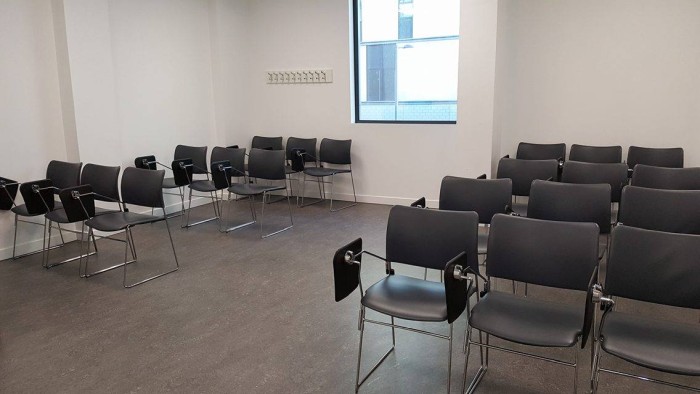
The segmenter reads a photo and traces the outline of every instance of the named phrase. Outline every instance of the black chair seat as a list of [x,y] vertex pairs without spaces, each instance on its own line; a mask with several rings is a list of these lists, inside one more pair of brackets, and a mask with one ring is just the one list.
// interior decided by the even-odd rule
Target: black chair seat
[[[40,214],[31,214],[29,213],[25,204],[21,204],[11,208],[11,211],[16,214],[20,216],[24,216],[29,217],[42,215]],[[54,210],[62,209],[63,207],[61,203],[59,202],[55,202],[54,205]]]
[[700,326],[662,321],[616,312],[609,312],[604,319],[601,329],[601,346],[607,352],[635,364],[665,372],[687,375],[700,376]]
[[370,286],[360,302],[366,307],[385,314],[399,318],[416,321],[445,321],[447,317],[447,309],[445,295],[445,288],[443,283],[427,281],[400,275],[391,275]]
[[86,225],[100,231],[112,232],[122,230],[129,226],[154,222],[161,220],[164,218],[149,215],[133,213],[134,212],[116,212],[93,217],[86,221]]
[[164,178],[163,181],[162,187],[163,189],[167,189],[178,188],[179,187],[175,182],[174,178]]
[[479,232],[478,237],[478,244],[477,251],[478,249],[478,254],[486,254],[487,252],[488,238],[488,233]]
[[65,210],[61,208],[62,209],[55,209],[45,215],[48,220],[58,223],[70,223],[69,221]]
[[473,307],[469,321],[472,327],[500,338],[525,345],[553,347],[569,347],[575,345],[582,332],[584,312],[580,306],[572,306],[548,302],[497,291],[490,291]]
[[342,173],[349,173],[351,170],[347,169],[327,168],[325,167],[313,167],[304,169],[304,173],[310,176],[319,177],[331,176],[335,174]]
[[269,192],[279,190],[284,190],[286,186],[276,186],[256,184],[252,184],[248,183],[243,184],[237,183],[228,188],[228,191],[235,194],[240,195],[246,196],[263,194],[265,192]]
[[213,181],[209,180],[198,180],[190,183],[189,187],[193,190],[201,192],[212,192],[217,191],[217,189]]

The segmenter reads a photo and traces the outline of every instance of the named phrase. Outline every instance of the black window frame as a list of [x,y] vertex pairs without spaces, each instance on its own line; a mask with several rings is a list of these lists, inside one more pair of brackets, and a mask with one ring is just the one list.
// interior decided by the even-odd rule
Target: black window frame
[[456,124],[457,120],[436,120],[432,121],[428,120],[364,120],[360,119],[360,111],[359,66],[359,51],[360,43],[359,36],[360,32],[359,27],[359,14],[358,9],[360,0],[353,0],[352,14],[353,28],[353,61],[354,73],[353,77],[354,95],[354,123],[397,124]]

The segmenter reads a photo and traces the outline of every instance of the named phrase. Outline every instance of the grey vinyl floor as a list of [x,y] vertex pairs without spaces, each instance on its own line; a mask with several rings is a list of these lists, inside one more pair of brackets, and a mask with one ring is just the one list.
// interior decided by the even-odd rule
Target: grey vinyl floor
[[[360,236],[366,248],[382,254],[389,206],[364,204],[335,213],[328,212],[328,206],[321,204],[294,210],[294,229],[261,241],[255,226],[224,234],[218,232],[216,221],[185,230],[179,228],[179,217],[170,221],[180,266],[179,271],[131,289],[122,288],[123,270],[119,269],[86,279],[79,278],[77,261],[47,270],[41,267],[41,255],[0,262],[0,393],[144,392],[289,393],[349,393],[353,391],[359,336],[357,325],[359,298],[358,292],[339,303],[334,302],[331,258],[336,248]],[[363,393],[444,393],[447,374],[447,341],[398,330],[396,349],[359,390]],[[503,353],[491,352],[489,370],[478,391],[482,393],[557,393],[573,391],[574,369]],[[139,262],[128,266],[129,281],[170,267],[174,264],[164,224],[139,225],[134,231]],[[390,329],[367,325],[363,358],[363,374],[391,344]],[[668,388],[616,376],[602,375],[600,393],[678,392]],[[455,323],[452,376],[452,393],[459,393],[464,369],[463,339],[465,315]],[[91,269],[107,266],[124,259],[124,244],[100,239],[98,256],[91,258]],[[669,308],[620,302],[621,308],[697,323],[698,315]],[[281,202],[265,206],[266,230],[284,226],[288,207]],[[582,302],[582,295],[563,294],[551,289],[531,287],[529,296],[559,299],[563,302]],[[590,347],[579,351],[579,392],[585,392],[589,373]],[[367,285],[383,275],[383,264],[367,261],[362,276]],[[246,201],[232,203],[230,221],[245,222],[250,215]],[[77,241],[50,253],[52,262],[78,253]],[[604,360],[605,365],[633,372],[647,372],[608,356]],[[553,351],[535,348],[536,353],[573,360],[573,350]],[[448,324],[403,324],[447,334]],[[653,376],[700,386],[699,380],[649,373]],[[211,214],[211,205],[193,209],[192,219],[204,218]],[[422,269],[397,265],[397,273],[422,276]],[[468,372],[471,378],[478,366],[478,351],[472,351]],[[430,279],[439,280],[438,272],[430,272]],[[511,283],[503,282],[499,288],[508,289]]]

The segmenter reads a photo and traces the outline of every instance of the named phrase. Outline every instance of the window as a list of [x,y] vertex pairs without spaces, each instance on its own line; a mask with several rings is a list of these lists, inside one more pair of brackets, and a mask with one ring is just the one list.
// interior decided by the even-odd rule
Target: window
[[355,98],[355,122],[456,123],[459,26],[459,0],[354,0]]

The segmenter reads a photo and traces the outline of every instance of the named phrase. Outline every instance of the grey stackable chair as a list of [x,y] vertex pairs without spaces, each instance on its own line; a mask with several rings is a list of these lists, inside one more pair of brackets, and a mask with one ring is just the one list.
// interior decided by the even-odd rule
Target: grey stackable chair
[[[439,202],[439,210],[474,211],[479,215],[479,223],[488,228],[494,215],[500,213],[507,213],[511,205],[512,191],[512,180],[508,178],[500,179],[486,179],[485,175],[476,179],[448,176],[444,177],[441,183]],[[487,251],[488,232],[479,232],[478,241],[478,255],[485,255]]]
[[[51,185],[47,186],[52,188],[52,193],[57,195],[59,190],[79,185],[82,163],[73,163],[53,160],[47,165],[46,178],[51,181]],[[36,210],[28,210],[27,204],[15,205],[10,210],[14,213],[15,223],[15,227],[13,245],[13,260],[21,257],[44,252],[44,248],[33,252],[25,253],[21,255],[16,255],[16,251],[17,231],[19,223],[26,223],[40,225],[44,227],[44,231],[46,231],[46,219],[43,224],[19,219],[19,217],[34,217],[42,215],[55,209],[62,209],[60,203],[52,203],[50,211]],[[57,246],[58,247],[65,245],[62,230],[59,225],[59,233],[61,237],[61,245]],[[49,200],[54,201],[54,196]]]
[[318,159],[316,150],[317,140],[316,138],[306,138],[288,137],[286,145],[286,158],[287,162],[286,171],[290,187],[290,194],[294,195],[292,184],[292,180],[299,182],[298,174],[294,180],[291,175],[302,173],[307,164],[313,164],[315,166]]
[[609,184],[611,188],[611,202],[615,203],[619,203],[622,189],[628,182],[627,169],[627,165],[623,163],[592,163],[569,160],[564,165],[561,180],[561,182],[579,184]]
[[[544,301],[495,290],[487,283],[486,293],[472,309],[468,319],[464,383],[466,387],[469,355],[472,345],[487,349],[478,371],[466,389],[466,393],[472,393],[484,377],[488,367],[488,349],[497,350],[575,368],[574,387],[576,391],[578,370],[578,350],[574,347],[579,343],[584,348],[592,327],[593,311],[592,305],[587,299],[585,304],[575,305]],[[490,231],[486,269],[487,278],[498,278],[588,293],[597,276],[598,252],[598,226],[593,223],[582,223],[549,221],[499,214],[493,217]],[[559,348],[573,348],[574,358],[573,362],[536,355],[491,344],[488,339],[492,335],[507,341],[529,346]],[[473,329],[479,332],[478,340],[472,336]],[[486,338],[484,343],[482,333]]]
[[516,155],[516,159],[529,160],[545,160],[552,159],[562,161],[566,158],[566,143],[542,144],[520,142],[517,149]]
[[619,224],[651,230],[667,232],[693,234],[700,234],[700,190],[670,190],[654,189],[632,186],[627,186],[623,189],[618,220]]
[[[319,203],[326,199],[325,184],[329,183],[331,188],[330,211],[334,212],[357,205],[357,201],[352,171],[351,148],[352,140],[337,140],[325,138],[321,141],[319,152],[319,167],[304,168],[304,171],[301,207]],[[333,200],[334,192],[333,188],[335,176],[342,174],[349,174],[352,185],[354,201],[349,204],[337,209],[333,209]],[[320,198],[316,201],[304,205],[306,178],[308,176],[315,178],[318,185]],[[347,165],[349,168],[325,167],[326,164],[335,165]],[[323,180],[330,176],[330,182]]]
[[[227,190],[234,194],[248,197],[252,216],[252,222],[230,228],[226,231],[230,231],[259,221],[261,238],[265,238],[285,231],[293,227],[293,220],[286,179],[285,162],[285,151],[281,150],[274,150],[252,149],[249,156],[248,169],[249,177],[259,179],[271,181],[281,181],[285,185],[265,185],[254,183],[236,183],[231,185]],[[263,227],[264,209],[266,196],[272,192],[281,190],[285,191],[289,211],[290,225],[274,232],[263,235]],[[258,220],[253,203],[253,198],[258,195],[262,196],[262,205],[260,219]]]
[[634,167],[634,171],[630,184],[635,186],[658,189],[683,190],[700,190],[700,167],[682,168],[671,168],[652,166],[639,164]]
[[559,163],[556,159],[542,160],[530,160],[512,159],[504,156],[499,162],[497,172],[497,178],[500,179],[508,178],[512,180],[512,190],[514,198],[512,209],[522,216],[526,216],[526,207],[517,203],[517,196],[529,196],[532,181],[537,179],[546,180],[556,180],[558,176]]
[[568,160],[589,163],[622,163],[622,146],[592,146],[573,144],[570,149]]
[[628,148],[627,159],[626,161],[628,165],[630,178],[632,176],[635,166],[641,164],[658,167],[679,168],[684,168],[684,152],[683,148],[651,148],[645,147],[631,146]]
[[700,311],[700,265],[697,260],[700,253],[700,236],[655,231],[620,225],[613,230],[611,248],[604,289],[596,285],[593,295],[594,302],[598,302],[604,310],[594,347],[594,353],[591,380],[592,392],[597,392],[601,372],[619,376],[628,377],[688,390],[700,392],[700,386],[692,387],[617,370],[602,366],[602,355],[607,354],[645,368],[672,374],[700,377],[700,325],[667,321],[659,317],[644,317],[631,313],[614,310],[615,301],[622,298]]
[[[360,334],[355,393],[394,349],[396,345],[395,328],[443,339],[449,341],[447,392],[450,392],[453,331],[453,323],[469,305],[468,297],[478,291],[472,276],[468,278],[467,273],[478,272],[477,247],[478,215],[474,212],[441,211],[395,206],[390,210],[386,238],[386,258],[362,249],[362,237],[337,250],[333,260],[335,295],[336,303],[350,295],[359,285],[361,298],[358,326]],[[366,322],[392,329],[392,346],[362,379],[361,376],[362,347]],[[361,259],[364,254],[377,258],[385,264],[386,276],[365,290],[361,280]],[[434,269],[444,270],[444,284],[396,274],[391,263],[398,263]],[[449,336],[395,324],[395,319],[424,322],[447,322],[449,326]],[[367,318],[366,313],[368,308],[390,318],[390,323]]]
[[283,143],[283,137],[275,137],[253,136],[251,143],[251,149],[276,150],[284,150]]
[[[179,265],[175,248],[166,214],[163,209],[163,216],[155,216],[130,212],[128,205],[132,205],[150,208],[164,208],[162,185],[165,174],[163,170],[149,170],[130,167],[124,170],[121,181],[121,203],[122,211],[94,216],[94,212],[89,211],[94,202],[94,195],[89,185],[85,185],[86,189],[81,189],[66,191],[61,197],[65,204],[68,216],[73,221],[84,220],[84,225],[89,228],[89,236],[95,237],[94,230],[106,232],[113,232],[124,231],[124,240],[108,237],[103,238],[125,243],[124,262],[93,272],[88,271],[90,251],[90,245],[88,241],[84,267],[81,259],[80,276],[86,278],[118,268],[123,266],[123,287],[130,288],[179,270]],[[127,282],[127,266],[137,261],[136,248],[132,228],[139,225],[158,222],[165,221],[166,226],[175,261],[175,268],[166,271],[135,282]],[[132,259],[128,260],[129,251]]]
[[[204,146],[199,147],[182,145],[178,145],[175,150],[174,161],[188,159],[192,162],[187,164],[192,166],[191,171],[186,171],[182,174],[189,174],[189,180],[188,184],[189,190],[188,205],[184,223],[181,227],[188,228],[219,219],[220,216],[216,191],[213,187],[213,183],[210,179],[207,162],[207,153],[208,147]],[[192,200],[193,197],[208,197],[211,201],[214,212],[214,216],[194,223],[190,223],[190,219]],[[193,179],[197,175],[205,175],[207,179]],[[208,195],[193,196],[193,192],[207,193]],[[174,174],[178,169],[173,167]]]
[[[113,203],[119,203],[119,196],[118,181],[120,170],[120,166],[106,166],[88,163],[82,169],[80,185],[90,185],[95,200]],[[44,234],[45,252],[43,258],[43,265],[46,269],[84,258],[82,252],[77,256],[55,263],[50,263],[50,259],[52,223],[63,224],[82,222],[84,220],[72,220],[68,216],[66,209],[55,209],[45,214],[48,226],[48,238]],[[105,214],[113,212],[120,211],[118,206],[116,210],[94,207],[95,215]],[[97,245],[93,234],[92,240],[96,251],[91,254],[97,253]],[[64,229],[64,231],[68,231],[76,233],[82,236],[85,232],[80,232]]]

